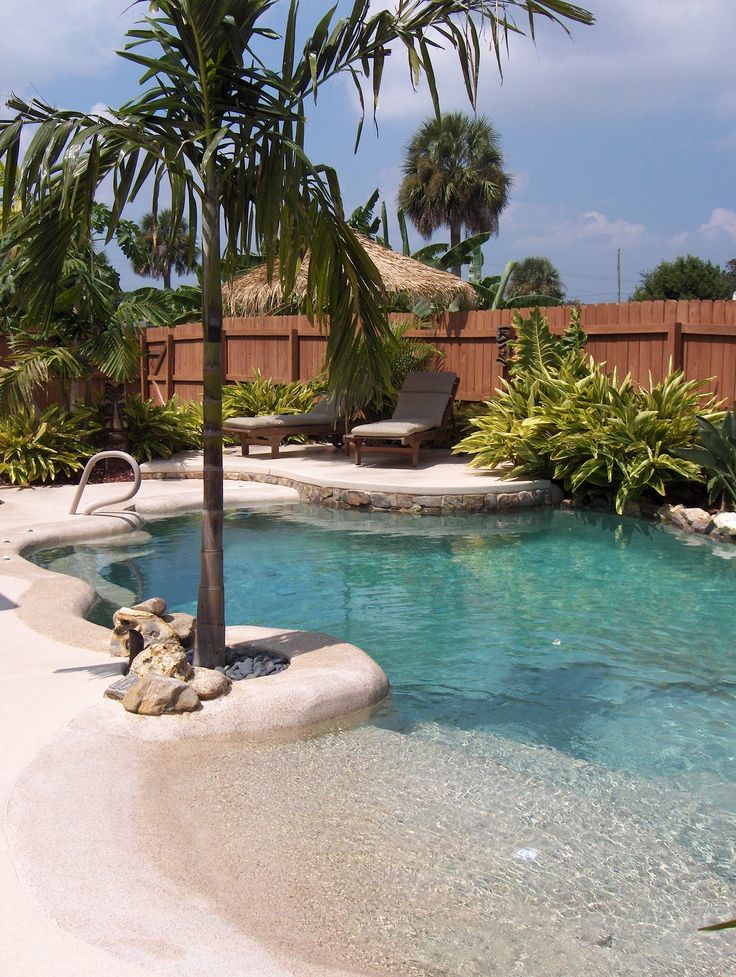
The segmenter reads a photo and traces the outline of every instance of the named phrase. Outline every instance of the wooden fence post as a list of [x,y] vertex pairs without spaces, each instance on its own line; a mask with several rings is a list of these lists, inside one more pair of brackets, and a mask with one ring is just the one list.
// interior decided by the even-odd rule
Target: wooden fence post
[[683,353],[682,322],[676,322],[668,328],[668,351],[671,362],[671,370],[675,371],[683,369],[683,364],[684,358]]
[[299,332],[297,328],[292,328],[289,332],[289,349],[290,377],[291,381],[298,381],[300,378],[300,343]]
[[140,393],[142,401],[148,399],[148,372],[149,366],[147,330],[145,328],[141,330],[139,339],[141,352],[139,373],[140,383]]
[[166,401],[172,398],[174,391],[174,367],[175,345],[173,330],[169,329],[166,336],[166,370],[165,381]]

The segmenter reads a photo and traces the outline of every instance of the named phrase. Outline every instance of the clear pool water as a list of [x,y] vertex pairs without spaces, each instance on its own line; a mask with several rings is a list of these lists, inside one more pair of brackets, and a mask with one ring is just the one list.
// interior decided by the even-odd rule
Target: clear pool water
[[[718,794],[736,781],[736,615],[736,547],[718,546],[640,521],[599,514],[557,511],[438,518],[328,511],[314,507],[286,506],[226,514],[226,622],[321,630],[338,635],[368,651],[388,672],[393,696],[373,721],[403,731],[466,731],[548,748],[601,767]],[[189,516],[152,522],[137,537],[47,551],[34,557],[43,566],[87,578],[103,597],[93,618],[108,626],[113,608],[150,595],[165,595],[171,608],[196,613],[200,519]]]

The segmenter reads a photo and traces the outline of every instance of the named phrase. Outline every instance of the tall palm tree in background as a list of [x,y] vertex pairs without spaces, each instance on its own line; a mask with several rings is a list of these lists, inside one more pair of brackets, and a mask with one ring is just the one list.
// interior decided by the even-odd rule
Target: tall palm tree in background
[[131,262],[134,272],[140,276],[162,279],[164,288],[170,291],[172,270],[181,276],[196,270],[200,249],[191,247],[187,220],[182,218],[176,224],[173,212],[168,208],[157,213],[146,213],[140,222],[140,230],[136,257]]
[[[57,110],[37,99],[29,103],[14,97],[8,102],[16,117],[0,122],[0,157],[6,163],[6,184],[18,181],[23,217],[11,223],[6,254],[22,298],[41,323],[49,312],[70,233],[89,217],[97,186],[110,176],[114,199],[110,235],[125,206],[152,180],[155,205],[161,185],[168,184],[174,221],[188,220],[190,257],[194,252],[200,216],[203,281],[204,387],[204,462],[203,521],[197,632],[197,663],[212,667],[225,658],[223,557],[222,374],[221,225],[226,242],[225,256],[260,250],[272,269],[277,258],[284,292],[290,294],[306,248],[310,250],[306,306],[326,329],[330,385],[351,400],[370,387],[386,387],[390,379],[385,347],[390,335],[378,273],[345,220],[336,173],[311,161],[304,151],[305,105],[331,77],[345,72],[355,84],[363,104],[365,85],[375,108],[385,63],[393,47],[405,49],[414,81],[424,72],[437,112],[438,104],[431,56],[441,42],[454,50],[470,97],[476,93],[482,24],[487,27],[497,54],[516,9],[530,22],[541,15],[564,26],[563,18],[591,24],[589,12],[556,0],[399,0],[394,10],[371,11],[370,0],[357,0],[341,20],[328,10],[310,34],[297,25],[298,0],[276,5],[270,0],[151,0],[144,20],[131,32],[122,56],[143,67],[143,93],[117,110],[98,115]],[[18,172],[21,138],[26,125],[39,125]],[[284,15],[281,35],[273,28],[280,9]],[[22,244],[22,256],[14,255],[13,244]]]
[[[471,117],[458,111],[428,119],[417,131],[408,144],[402,168],[403,177],[398,194],[398,205],[426,240],[440,227],[448,227],[450,231],[450,247],[454,248],[460,243],[463,230],[474,233],[489,232],[497,235],[500,214],[508,204],[512,178],[504,169],[504,162],[497,133],[485,117]],[[460,265],[453,267],[454,274],[460,275]]]
[[551,297],[556,300],[563,300],[565,294],[559,272],[550,260],[541,256],[532,256],[524,259],[516,264],[511,274],[508,286],[506,290],[506,298],[511,299],[522,295]]

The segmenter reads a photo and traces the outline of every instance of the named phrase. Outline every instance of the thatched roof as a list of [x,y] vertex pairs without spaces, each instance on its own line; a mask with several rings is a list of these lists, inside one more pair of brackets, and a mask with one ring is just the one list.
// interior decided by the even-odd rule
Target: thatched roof
[[[392,304],[407,300],[410,304],[424,297],[439,308],[448,307],[457,297],[466,309],[475,305],[475,291],[468,283],[454,275],[431,267],[402,254],[393,251],[360,234],[361,243],[378,270]],[[280,284],[277,265],[269,283],[266,264],[256,266],[240,277],[223,286],[224,313],[231,316],[254,315],[278,311],[286,305],[299,304],[305,295],[309,255],[307,254],[300,270],[291,300],[285,302]]]

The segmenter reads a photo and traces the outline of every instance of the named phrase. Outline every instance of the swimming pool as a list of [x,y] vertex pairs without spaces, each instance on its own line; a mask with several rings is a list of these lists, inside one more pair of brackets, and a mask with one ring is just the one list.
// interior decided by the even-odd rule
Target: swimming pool
[[[709,783],[735,780],[736,621],[732,605],[736,584],[736,548],[713,545],[653,524],[604,514],[558,511],[434,518],[335,511],[306,506],[279,506],[265,510],[228,512],[225,523],[226,622],[327,631],[362,647],[385,668],[393,688],[383,719],[406,729],[430,721],[453,729],[476,730],[555,749],[577,758],[644,776]],[[40,565],[85,577],[106,598],[97,607],[92,618],[107,625],[116,606],[154,594],[167,597],[170,608],[196,613],[200,522],[196,515],[153,521],[138,539],[64,548],[37,554]]]
[[[366,722],[344,722],[288,741],[244,743],[241,738],[193,739],[147,752],[137,804],[162,875],[181,884],[168,853],[172,831],[187,851],[198,853],[196,877],[186,887],[230,925],[302,960],[363,974],[409,977],[558,977],[569,974],[623,977],[725,977],[732,972],[734,933],[698,934],[698,925],[732,916],[735,873],[734,591],[736,547],[719,546],[653,524],[601,514],[549,511],[437,518],[345,512],[293,505],[225,515],[227,622],[326,630],[363,647],[385,667],[393,692]],[[105,625],[114,607],[159,593],[176,609],[195,611],[200,525],[194,516],[150,522],[145,533],[36,554],[40,565],[85,577],[103,597],[94,618]],[[113,735],[98,744],[110,761],[127,746]]]

